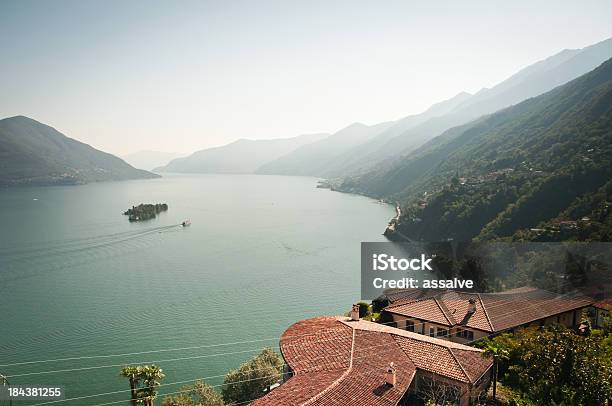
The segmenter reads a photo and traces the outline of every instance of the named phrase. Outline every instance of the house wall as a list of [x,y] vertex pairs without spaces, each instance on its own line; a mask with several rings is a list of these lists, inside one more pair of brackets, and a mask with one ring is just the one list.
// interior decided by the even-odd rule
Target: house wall
[[[472,341],[462,337],[457,337],[457,328],[455,327],[451,328],[441,324],[429,322],[414,318],[412,318],[395,314],[391,314],[396,325],[396,327],[401,329],[406,330],[406,321],[412,321],[415,325],[415,332],[421,334],[430,336],[430,328],[434,328],[434,337],[460,343],[466,343]],[[472,331],[474,337],[473,341],[484,337],[489,333],[483,331],[461,327],[459,329]],[[447,336],[437,336],[439,329],[443,329],[448,331]]]
[[450,334],[450,327],[440,324],[430,322],[414,318],[411,318],[395,314],[391,314],[395,323],[396,323],[396,327],[406,331],[407,321],[412,321],[414,324],[414,332],[425,335],[430,335],[430,329],[433,328],[434,333],[434,337],[445,339],[449,336],[438,336],[437,333],[443,329],[448,331],[448,334]]
[[[472,329],[464,327],[454,327],[450,328],[444,325],[418,319],[390,313],[397,328],[406,330],[406,321],[413,321],[415,325],[415,332],[426,335],[430,335],[430,328],[434,328],[434,336],[437,338],[446,339],[455,342],[464,344],[473,341],[456,335],[458,329],[471,331],[473,334],[473,340],[477,340],[485,337],[491,333],[480,330]],[[536,320],[527,324],[515,327],[533,327],[546,326],[558,324],[569,328],[573,328],[580,322],[582,309],[573,310],[561,313],[542,319]],[[438,329],[445,329],[449,331],[447,336],[437,336]],[[596,313],[596,318],[603,319],[605,310],[599,309],[600,313]]]

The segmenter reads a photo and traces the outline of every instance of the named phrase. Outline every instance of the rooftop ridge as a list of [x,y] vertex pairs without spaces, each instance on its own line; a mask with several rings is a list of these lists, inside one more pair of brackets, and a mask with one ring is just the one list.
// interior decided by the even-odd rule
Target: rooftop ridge
[[451,348],[447,348],[448,352],[450,353],[452,357],[463,373],[468,381],[468,382],[472,383],[472,380],[460,361],[459,361],[454,353]]
[[495,329],[492,322],[491,321],[489,316],[485,305],[479,293],[478,292],[477,296],[481,304],[484,313],[491,330],[491,331],[495,331]]
[[438,298],[434,296],[433,299],[440,309],[442,313],[449,323],[451,327],[457,324],[457,321],[455,320],[447,306],[444,304],[443,300],[439,300]]
[[355,339],[355,329],[353,329],[352,334],[352,339],[349,366],[343,373],[340,377],[339,377],[322,391],[315,396],[311,398],[307,401],[300,405],[304,406],[311,404],[322,397],[332,389],[336,387],[350,374],[352,370],[354,353]]

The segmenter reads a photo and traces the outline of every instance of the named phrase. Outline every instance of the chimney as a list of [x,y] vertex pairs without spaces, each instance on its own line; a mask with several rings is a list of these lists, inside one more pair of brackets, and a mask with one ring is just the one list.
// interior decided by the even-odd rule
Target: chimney
[[386,372],[385,376],[385,380],[387,385],[392,387],[396,386],[397,382],[396,370],[393,362],[391,362]]
[[468,312],[467,310],[468,314],[472,314],[476,312],[476,303],[475,299],[471,298],[469,300]]
[[351,320],[354,321],[359,321],[360,317],[359,316],[359,311],[360,307],[358,304],[354,304],[352,305],[351,316]]

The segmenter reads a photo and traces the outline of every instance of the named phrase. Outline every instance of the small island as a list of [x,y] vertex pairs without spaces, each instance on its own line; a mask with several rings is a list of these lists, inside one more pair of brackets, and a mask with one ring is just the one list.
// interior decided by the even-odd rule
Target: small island
[[159,203],[155,204],[141,204],[137,206],[133,206],[122,214],[129,216],[129,220],[130,222],[147,220],[155,218],[157,214],[168,210],[168,205],[165,203]]

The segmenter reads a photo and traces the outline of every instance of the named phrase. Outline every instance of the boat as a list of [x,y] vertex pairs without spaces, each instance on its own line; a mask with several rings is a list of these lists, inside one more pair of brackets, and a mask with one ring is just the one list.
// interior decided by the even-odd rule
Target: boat
[[191,225],[191,221],[189,220],[185,220],[180,224],[184,227],[190,226]]

